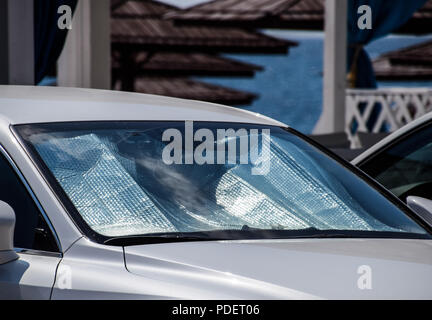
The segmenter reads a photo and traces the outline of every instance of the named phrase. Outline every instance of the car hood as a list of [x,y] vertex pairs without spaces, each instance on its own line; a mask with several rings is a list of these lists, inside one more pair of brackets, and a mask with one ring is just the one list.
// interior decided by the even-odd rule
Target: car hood
[[208,299],[321,299],[432,299],[432,240],[360,239],[297,239],[295,240],[263,240],[192,242],[146,245],[125,247],[125,263],[129,272],[171,286],[173,298]]

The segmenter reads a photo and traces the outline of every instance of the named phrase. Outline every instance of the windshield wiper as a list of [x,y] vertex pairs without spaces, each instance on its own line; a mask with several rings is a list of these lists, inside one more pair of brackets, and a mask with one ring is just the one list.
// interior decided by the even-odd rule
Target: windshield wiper
[[[269,236],[262,239],[283,239],[306,238],[353,238],[353,235],[339,230],[322,230],[312,227],[297,230],[271,229],[263,229],[255,228],[244,225],[241,230],[242,231],[250,232],[255,234],[258,236]],[[282,237],[286,238],[276,238],[271,236]]]
[[118,246],[127,246],[147,244],[168,243],[177,242],[200,241],[206,241],[227,240],[224,239],[206,236],[204,233],[199,232],[195,232],[190,234],[180,233],[171,233],[151,234],[147,235],[125,236],[112,237],[104,241],[104,244]]
[[252,240],[275,239],[315,238],[336,238],[349,237],[345,234],[331,234],[312,227],[310,228],[298,230],[268,229],[262,229],[251,227],[247,225],[243,225],[241,229],[231,229],[204,231],[181,233],[183,232],[167,233],[155,233],[144,235],[120,236],[110,238],[104,241],[104,244],[119,246],[127,246],[148,244],[182,242],[195,241],[211,241],[234,240]]
[[320,238],[318,239],[327,238],[355,238],[355,236],[353,235],[348,234],[344,233],[338,233],[324,232],[320,232],[322,233],[318,233],[299,235],[292,237],[295,238]]
[[275,240],[298,239],[320,239],[331,238],[335,239],[360,238],[411,238],[415,239],[422,238],[430,238],[418,234],[414,234],[395,232],[371,231],[349,230],[323,230],[312,227],[310,228],[294,230],[274,229],[265,229],[253,228],[245,225],[240,229],[216,230],[191,232],[157,233],[138,235],[113,237],[104,241],[104,244],[118,246],[125,246],[164,243],[199,241],[258,240]]

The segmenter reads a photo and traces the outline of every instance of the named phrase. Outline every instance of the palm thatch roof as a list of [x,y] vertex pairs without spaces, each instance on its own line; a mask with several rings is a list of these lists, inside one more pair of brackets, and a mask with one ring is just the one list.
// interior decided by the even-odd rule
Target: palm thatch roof
[[230,52],[257,53],[287,53],[290,46],[296,46],[296,42],[279,39],[265,35],[255,31],[247,31],[239,28],[203,26],[177,26],[170,20],[165,19],[164,15],[170,12],[177,12],[179,9],[158,2],[146,0],[130,0],[116,5],[112,10],[111,29],[111,40],[114,48],[131,46],[143,50],[161,51]]
[[377,79],[384,80],[432,80],[432,41],[429,41],[385,54],[376,59],[373,64]]
[[258,28],[319,29],[323,29],[324,11],[324,0],[246,0],[241,1],[233,0],[215,0],[201,4],[180,12],[173,12],[166,15],[171,19],[174,19],[177,25],[222,25],[235,27]]
[[138,77],[135,82],[135,92],[145,93],[168,96],[180,98],[198,100],[229,105],[249,105],[257,97],[255,94],[215,85],[179,77],[180,78],[166,77]]
[[[154,53],[140,52],[135,55],[135,62],[138,75],[165,76],[208,76],[217,77],[221,76],[228,77],[232,76],[247,77],[253,77],[256,71],[260,71],[264,68],[256,65],[222,57],[215,55],[200,53],[192,53],[158,52]],[[122,66],[120,53],[113,51],[113,59],[112,63],[113,73],[121,71]]]
[[[175,20],[176,24],[181,25],[221,25],[235,27],[258,28],[300,29],[309,30],[323,30],[324,22],[325,0],[244,0],[240,1],[236,0],[215,0],[194,6],[183,11],[168,13],[167,17]],[[421,9],[417,11],[409,21],[403,27],[396,31],[396,33],[420,34],[432,33],[432,0],[429,0]]]

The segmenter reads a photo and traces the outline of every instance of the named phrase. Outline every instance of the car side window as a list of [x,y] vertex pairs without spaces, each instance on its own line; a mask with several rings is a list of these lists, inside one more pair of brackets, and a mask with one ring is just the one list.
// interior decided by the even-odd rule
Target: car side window
[[0,153],[0,200],[5,202],[11,206],[15,212],[16,220],[14,238],[14,247],[18,248],[38,250],[52,252],[59,252],[53,235],[41,213],[28,192],[26,188],[5,157]]
[[402,140],[396,143],[360,165],[360,168],[373,177],[393,193],[404,201],[411,195],[432,199],[432,124],[412,133]]

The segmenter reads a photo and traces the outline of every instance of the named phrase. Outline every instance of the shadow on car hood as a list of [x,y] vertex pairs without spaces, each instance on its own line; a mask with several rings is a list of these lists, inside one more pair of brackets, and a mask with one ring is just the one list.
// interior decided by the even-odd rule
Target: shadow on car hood
[[295,240],[263,240],[190,242],[144,245],[125,247],[125,263],[129,272],[150,279],[168,283],[182,292],[175,295],[180,298],[205,299],[320,299],[432,299],[432,241],[424,240],[370,239],[297,239]]

